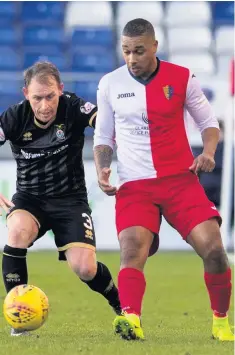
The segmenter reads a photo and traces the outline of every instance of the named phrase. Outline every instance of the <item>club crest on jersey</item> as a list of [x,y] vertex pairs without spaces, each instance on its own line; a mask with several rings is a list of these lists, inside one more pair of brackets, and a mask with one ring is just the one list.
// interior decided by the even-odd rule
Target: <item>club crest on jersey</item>
[[164,94],[167,99],[170,100],[172,98],[173,94],[174,91],[172,86],[168,85],[164,86],[166,87],[163,87]]
[[62,124],[54,126],[56,127],[56,135],[58,139],[59,140],[61,141],[65,139],[64,128],[64,124]]

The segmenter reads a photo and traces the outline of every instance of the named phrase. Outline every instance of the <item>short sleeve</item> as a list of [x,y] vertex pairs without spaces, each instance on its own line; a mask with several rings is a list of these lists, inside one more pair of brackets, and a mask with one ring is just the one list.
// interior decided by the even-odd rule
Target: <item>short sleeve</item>
[[95,127],[95,124],[97,112],[97,106],[92,103],[74,95],[72,103],[73,116],[74,114],[78,120],[80,120],[84,128],[88,126],[93,127]]

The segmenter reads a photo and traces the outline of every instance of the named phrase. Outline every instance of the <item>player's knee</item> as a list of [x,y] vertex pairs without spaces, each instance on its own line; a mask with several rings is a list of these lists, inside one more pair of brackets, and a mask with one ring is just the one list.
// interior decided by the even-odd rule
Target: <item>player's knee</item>
[[32,219],[32,224],[27,218],[25,219],[21,217],[23,216],[17,216],[17,213],[9,218],[7,222],[8,230],[8,240],[7,244],[12,247],[19,248],[28,248],[29,246],[34,240],[37,235],[38,231],[38,228],[35,222]]
[[80,279],[88,281],[88,280],[92,280],[95,276],[97,271],[97,267],[96,256],[95,251],[83,248],[77,248],[73,247],[75,248],[71,248],[66,251],[66,257],[70,267],[77,274]]
[[221,244],[215,243],[210,243],[207,247],[206,252],[205,250],[204,260],[210,260],[215,262],[219,262],[224,256],[224,249]]
[[86,281],[91,280],[95,277],[97,269],[97,267],[96,263],[90,262],[86,263],[82,262],[78,262],[71,264],[71,267],[76,274],[77,274],[79,278]]

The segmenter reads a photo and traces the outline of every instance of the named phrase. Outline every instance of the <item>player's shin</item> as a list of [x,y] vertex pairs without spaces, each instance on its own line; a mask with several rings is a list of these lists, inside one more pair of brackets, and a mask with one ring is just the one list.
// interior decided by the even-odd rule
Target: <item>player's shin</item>
[[114,283],[110,272],[106,265],[102,264],[101,262],[97,262],[97,272],[95,276],[92,280],[88,281],[82,280],[84,282],[89,286],[89,288],[96,292],[97,292],[104,296],[108,301],[111,306],[117,314],[121,314],[121,310],[118,292],[117,288]]
[[3,250],[2,265],[2,272],[4,284],[6,289],[7,293],[13,288],[18,285],[23,284],[27,284],[28,280],[27,266],[26,259],[27,249],[15,248],[5,245]]
[[229,307],[231,295],[231,270],[229,267],[224,273],[218,274],[214,274],[206,272],[205,271],[204,277],[207,288],[209,294],[211,305],[213,312],[216,317],[225,317],[227,314]]
[[118,287],[120,300],[122,309],[127,313],[133,313],[139,316],[141,315],[142,301],[144,296],[146,285],[144,274],[140,271],[134,268],[124,268],[119,272],[118,279]]

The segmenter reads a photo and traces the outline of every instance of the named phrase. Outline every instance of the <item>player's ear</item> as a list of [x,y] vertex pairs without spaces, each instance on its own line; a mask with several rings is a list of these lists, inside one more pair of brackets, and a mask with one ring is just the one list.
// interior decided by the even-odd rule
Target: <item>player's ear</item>
[[156,40],[154,44],[155,52],[157,52],[158,46],[158,41]]
[[61,96],[64,90],[64,85],[62,82],[59,87],[60,94]]
[[24,95],[27,100],[28,100],[28,89],[25,87],[24,86],[22,90]]

